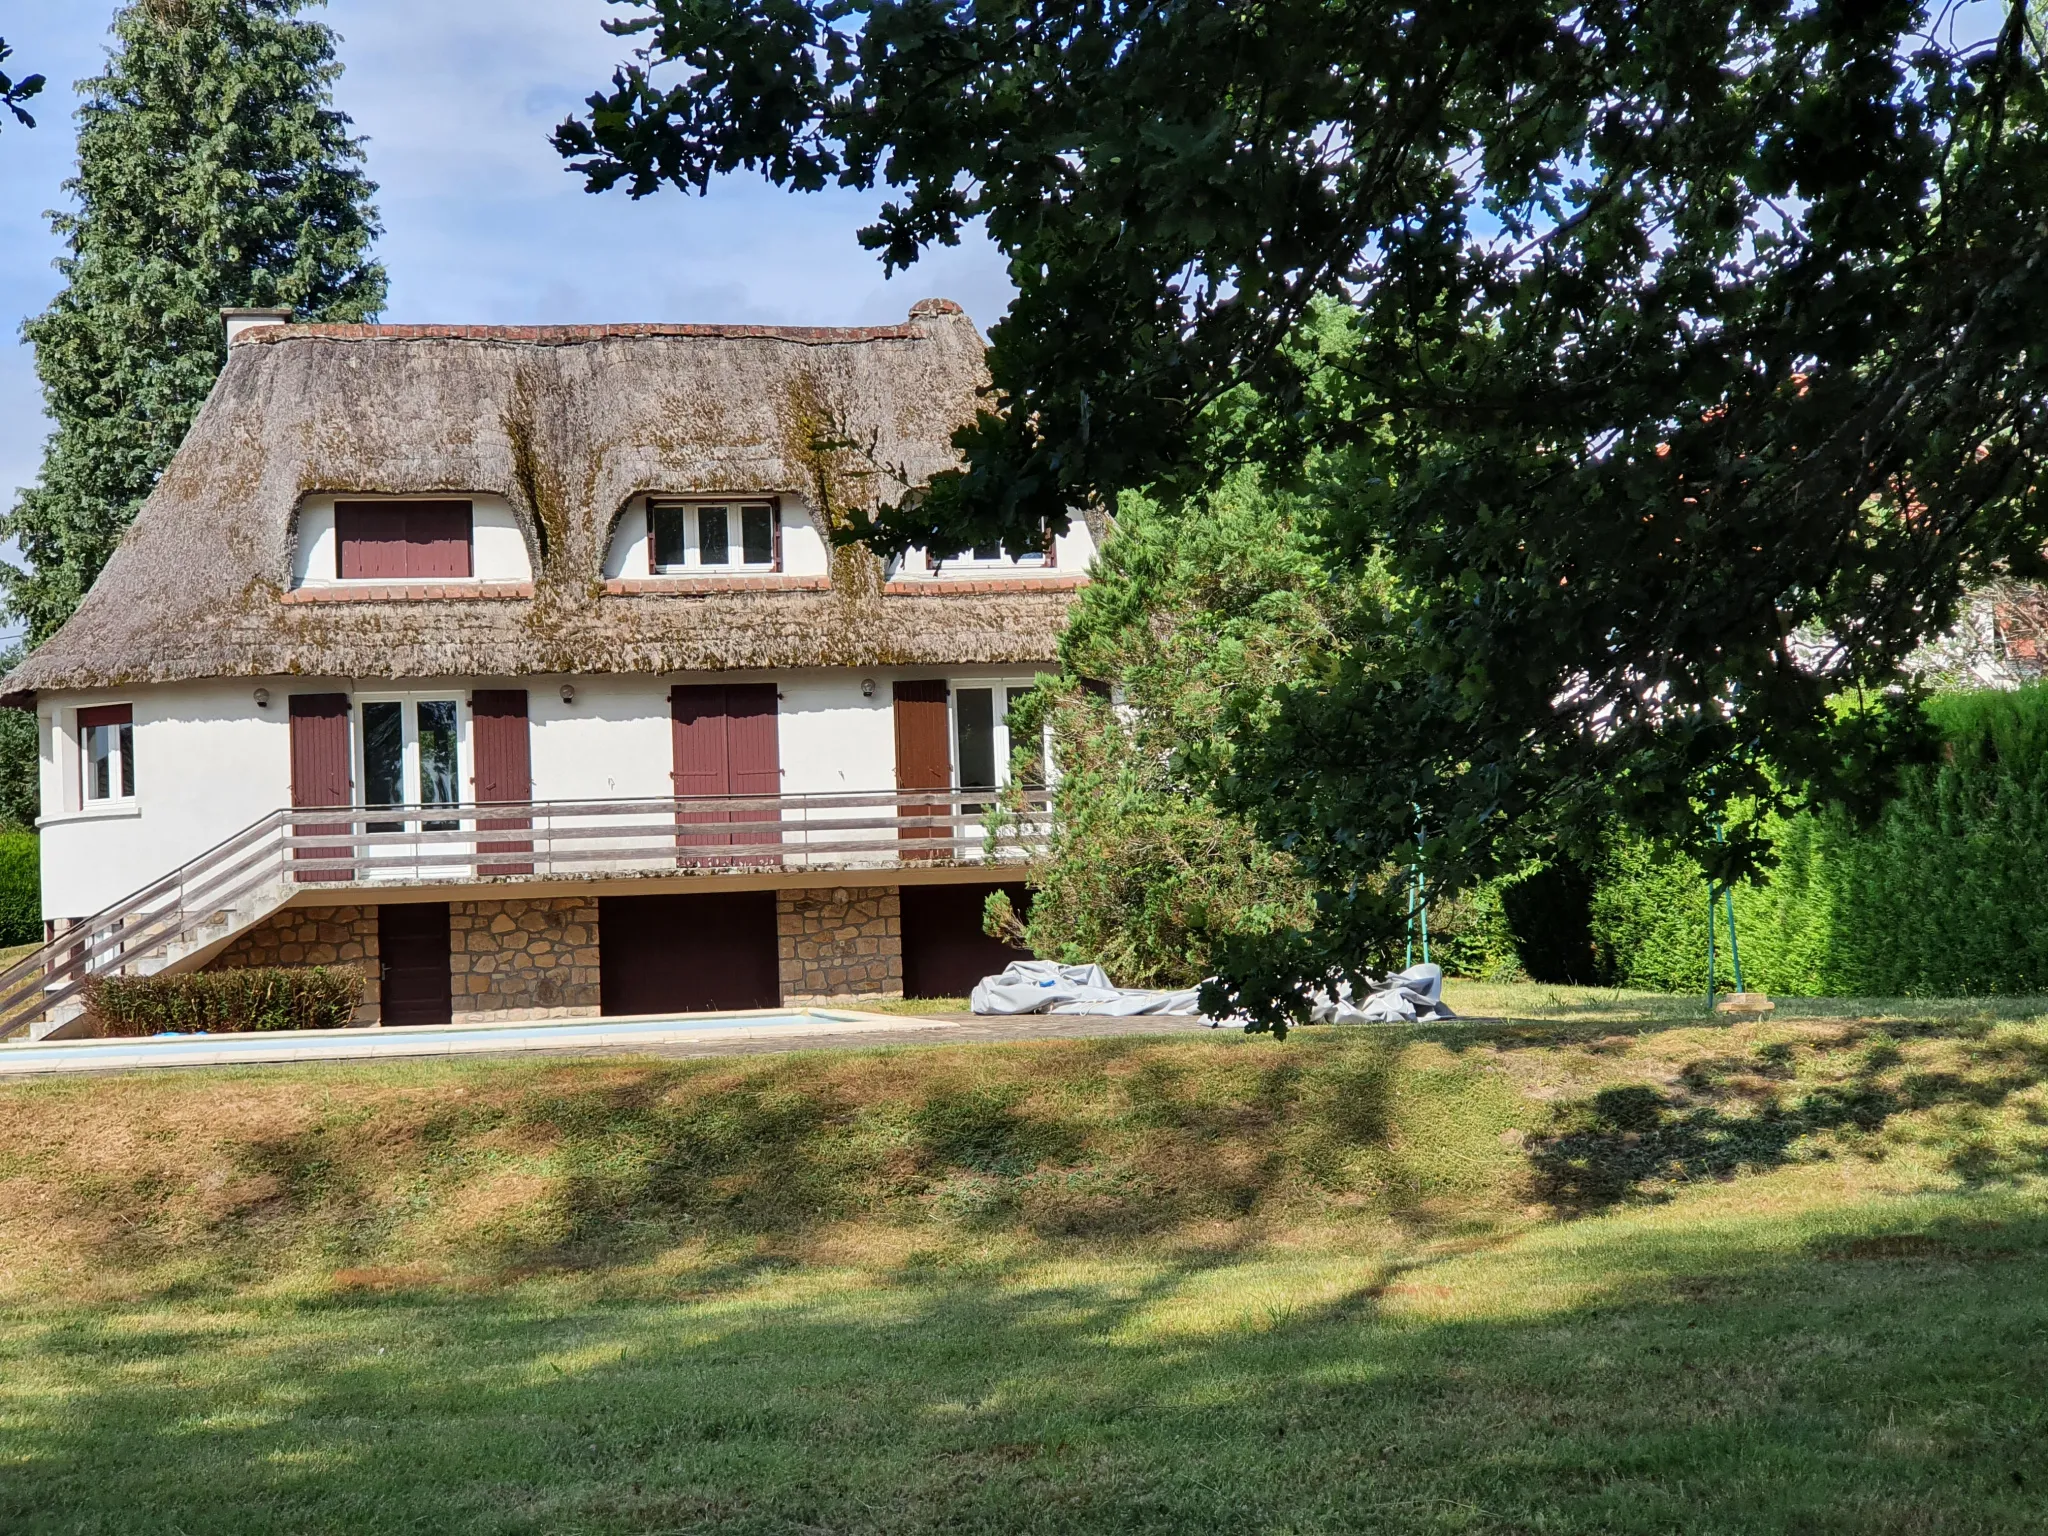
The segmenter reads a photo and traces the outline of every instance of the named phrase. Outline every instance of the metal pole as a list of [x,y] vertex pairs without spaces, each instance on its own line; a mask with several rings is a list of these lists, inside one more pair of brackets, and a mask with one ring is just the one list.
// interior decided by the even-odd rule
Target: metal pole
[[1746,990],[1743,979],[1736,928],[1735,914],[1732,901],[1732,886],[1723,887],[1723,894],[1730,936],[1730,948],[1734,974],[1736,993],[1742,993]]
[[1709,927],[1707,939],[1707,1007],[1710,1014],[1714,1006],[1715,996],[1715,973],[1716,959],[1715,950],[1716,900],[1718,893],[1710,881],[1709,892]]
[[1418,865],[1416,880],[1422,948],[1422,958],[1425,965],[1431,963],[1430,946],[1427,911],[1426,876]]

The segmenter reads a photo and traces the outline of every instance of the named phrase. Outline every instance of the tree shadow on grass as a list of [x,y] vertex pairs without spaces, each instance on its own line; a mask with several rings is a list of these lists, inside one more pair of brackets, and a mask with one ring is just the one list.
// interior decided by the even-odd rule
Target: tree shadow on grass
[[[1966,1023],[1952,1027],[1929,1023],[1915,1034],[1960,1036],[1960,1070],[1890,1072],[1902,1059],[1887,1035],[1861,1050],[1858,1069],[1844,1082],[1794,1088],[1789,1044],[1769,1043],[1746,1057],[1706,1058],[1687,1064],[1674,1091],[1643,1085],[1614,1086],[1562,1111],[1560,1129],[1532,1144],[1530,1156],[1535,1192],[1559,1210],[1583,1214],[1641,1198],[1669,1198],[1672,1186],[1770,1170],[1793,1160],[1798,1143],[1822,1133],[1840,1133],[1850,1150],[1865,1146],[1899,1114],[1935,1112],[1924,1136],[1964,1184],[1984,1185],[2048,1172],[2048,1140],[2023,1140],[1990,1123],[1989,1115],[2048,1076],[2048,1047],[2023,1037],[1990,1036]],[[1853,1026],[1837,1045],[1851,1047],[1865,1037]]]
[[[1185,1263],[1037,1278],[1024,1264],[880,1284],[865,1298],[764,1296],[691,1307],[660,1298],[569,1307],[547,1290],[359,1298],[345,1308],[257,1298],[227,1303],[237,1347],[202,1329],[182,1357],[155,1341],[141,1370],[122,1316],[22,1318],[8,1336],[15,1395],[0,1525],[11,1532],[457,1532],[1000,1533],[1370,1530],[1394,1533],[1915,1531],[2005,1533],[2038,1529],[2037,1475],[2048,1426],[2014,1388],[2048,1366],[2048,1223],[2012,1204],[1989,1213],[1979,1202],[1944,1218],[1844,1219],[1788,1254],[1766,1226],[1720,1236],[1642,1227],[1598,1233],[1548,1256],[1560,1288],[1486,1302],[1504,1274],[1434,1274],[1427,1258],[1365,1273],[1340,1295],[1289,1306],[1232,1295],[1227,1265]],[[1451,1316],[1394,1303],[1460,1300]]]

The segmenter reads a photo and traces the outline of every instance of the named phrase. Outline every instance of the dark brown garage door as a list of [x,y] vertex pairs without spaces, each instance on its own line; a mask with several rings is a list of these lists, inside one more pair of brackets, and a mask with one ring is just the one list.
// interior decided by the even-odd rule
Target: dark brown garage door
[[906,995],[913,998],[964,997],[981,978],[999,972],[1013,960],[1032,958],[1028,952],[989,937],[981,931],[985,898],[997,888],[1007,892],[1020,918],[1029,914],[1029,889],[1022,884],[905,886],[900,890]]
[[607,1016],[772,1008],[780,1005],[774,892],[600,898],[601,1012]]
[[447,1024],[451,1019],[450,945],[449,909],[446,903],[413,903],[400,905],[382,904],[377,909],[379,948],[382,970],[380,993],[382,1022],[386,1025]]

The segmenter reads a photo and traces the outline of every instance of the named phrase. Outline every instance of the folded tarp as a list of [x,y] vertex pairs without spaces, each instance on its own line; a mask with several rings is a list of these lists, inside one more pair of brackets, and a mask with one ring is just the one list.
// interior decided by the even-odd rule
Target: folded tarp
[[1099,965],[1063,966],[1048,960],[1015,961],[998,975],[987,977],[975,985],[971,997],[972,1012],[979,1015],[1050,1014],[1128,1016],[1151,1015],[1200,1016],[1197,989],[1154,991],[1113,987]]
[[1357,1003],[1348,985],[1340,986],[1335,996],[1319,996],[1311,1015],[1313,1022],[1365,1023],[1420,1022],[1454,1019],[1456,1015],[1441,999],[1443,972],[1436,964],[1423,964],[1409,968],[1373,985],[1363,1004]]

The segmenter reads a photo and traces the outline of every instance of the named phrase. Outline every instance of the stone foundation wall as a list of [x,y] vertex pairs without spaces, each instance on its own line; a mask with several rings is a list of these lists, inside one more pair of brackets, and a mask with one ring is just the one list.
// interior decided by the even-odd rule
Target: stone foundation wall
[[365,981],[363,1001],[355,1017],[358,1023],[374,1022],[380,1015],[380,1000],[377,910],[374,906],[287,907],[236,938],[206,969],[215,970],[285,966],[347,966],[363,973]]
[[865,997],[900,998],[903,994],[903,959],[900,899],[896,888],[834,888],[784,890],[777,895],[778,958],[784,1003]]
[[451,986],[453,1014],[457,1020],[482,1016],[505,1021],[596,1016],[600,1006],[599,913],[595,899],[559,898],[450,903]]

